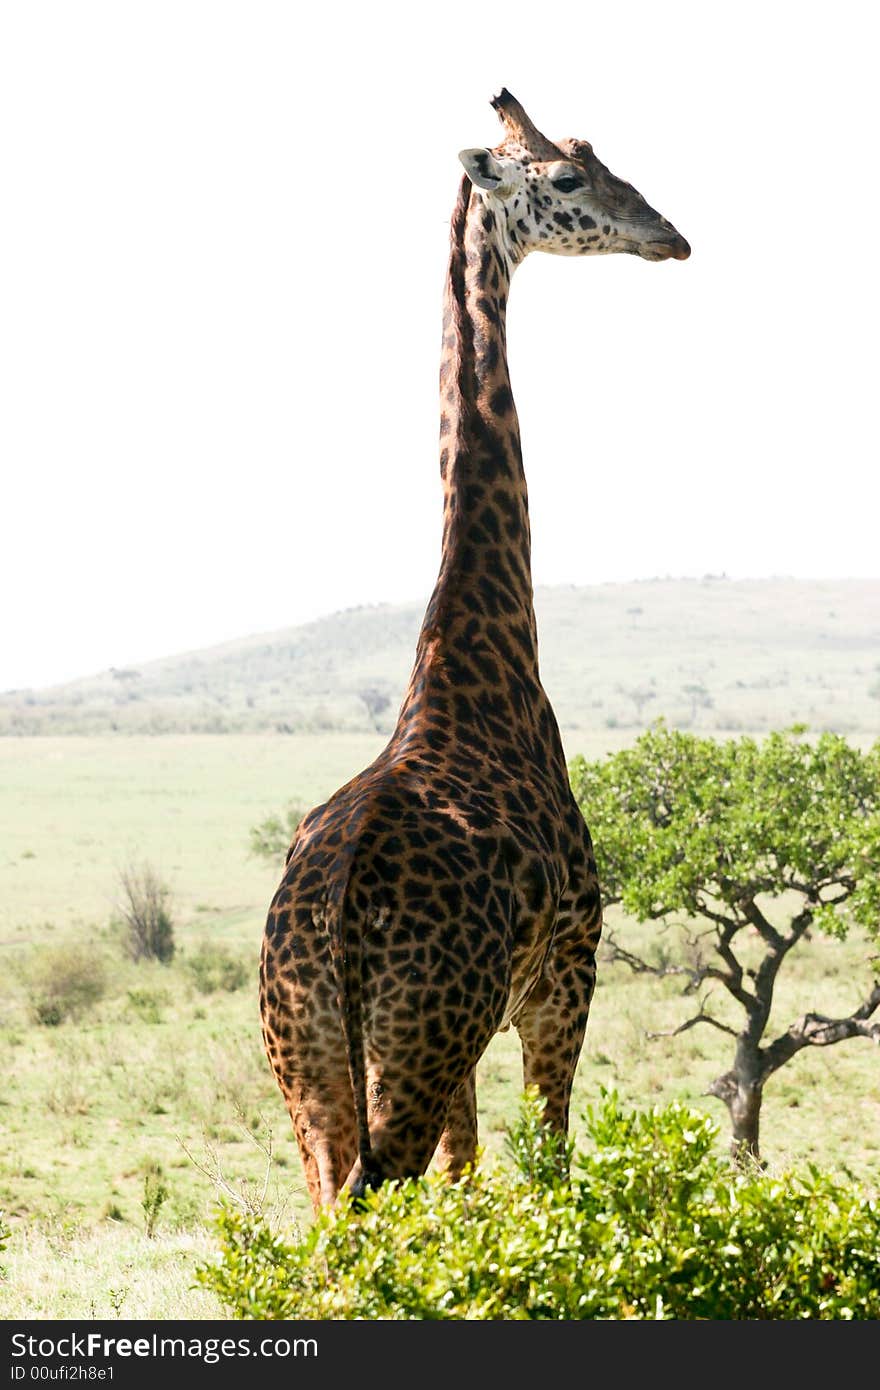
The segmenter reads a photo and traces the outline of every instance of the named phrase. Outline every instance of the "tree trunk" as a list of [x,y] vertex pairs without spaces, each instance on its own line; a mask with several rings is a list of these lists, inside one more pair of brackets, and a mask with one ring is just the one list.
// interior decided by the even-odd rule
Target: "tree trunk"
[[709,1087],[707,1093],[716,1096],[727,1105],[731,1122],[731,1136],[730,1153],[735,1164],[742,1167],[751,1162],[760,1164],[759,1134],[762,1093],[762,1082],[758,1078],[731,1071],[716,1079]]

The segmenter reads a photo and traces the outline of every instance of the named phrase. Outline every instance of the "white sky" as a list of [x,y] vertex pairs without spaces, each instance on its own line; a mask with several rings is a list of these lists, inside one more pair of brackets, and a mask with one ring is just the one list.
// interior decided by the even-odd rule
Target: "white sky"
[[688,263],[533,256],[516,275],[509,312],[510,357],[530,488],[535,583],[584,583],[669,574],[878,576],[877,324],[878,320],[877,37],[873,5],[701,0],[533,3],[347,4],[10,0],[0,11],[0,367],[2,371],[0,561],[0,689],[51,682],[301,621],[359,603],[427,598],[438,568],[441,507],[437,460],[437,376],[442,282],[460,147],[498,142],[490,95],[506,84],[550,138],[578,135],[676,225],[694,247]]

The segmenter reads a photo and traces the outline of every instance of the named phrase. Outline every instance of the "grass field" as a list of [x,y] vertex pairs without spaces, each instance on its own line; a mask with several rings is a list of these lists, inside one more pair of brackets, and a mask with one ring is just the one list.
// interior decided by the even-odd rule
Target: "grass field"
[[271,735],[0,739],[0,803],[4,825],[0,914],[0,941],[30,938],[36,929],[90,928],[107,921],[113,909],[118,868],[132,858],[148,858],[172,887],[183,922],[210,921],[212,927],[250,924],[257,940],[276,873],[262,862],[248,858],[248,828],[293,799],[316,801],[374,757],[385,741],[379,734],[284,738]]
[[[248,856],[248,829],[292,799],[311,804],[376,755],[382,735],[248,736],[0,740],[0,817],[4,830],[0,882],[0,1201],[12,1227],[0,1292],[5,1317],[219,1317],[208,1295],[192,1288],[193,1267],[211,1248],[210,1222],[220,1174],[235,1190],[257,1191],[267,1167],[263,1147],[272,1134],[273,1155],[266,1207],[281,1220],[309,1220],[304,1187],[288,1119],[262,1053],[257,1013],[256,966],[263,920],[280,868]],[[708,1028],[649,1042],[645,1033],[671,1029],[693,1010],[672,981],[651,980],[606,963],[602,969],[573,1101],[574,1130],[600,1086],[616,1088],[626,1103],[640,1106],[679,1097],[716,1117],[726,1143],[724,1109],[701,1092],[727,1064],[730,1040]],[[880,1173],[880,1103],[876,1050],[864,1041],[808,1051],[773,1079],[765,1097],[762,1138],[770,1168],[813,1161],[877,1186]],[[173,888],[178,953],[168,966],[125,961],[111,925],[120,865],[133,858],[150,860]],[[863,945],[817,939],[794,954],[781,977],[773,1023],[779,1030],[810,1006],[831,1014],[851,1011],[869,974]],[[51,1028],[34,1023],[28,1006],[40,960],[72,945],[84,946],[106,969],[106,992],[77,1019]],[[481,1140],[496,1150],[518,1102],[520,1078],[516,1035],[496,1037],[479,1068]],[[202,945],[243,965],[239,983],[206,991],[196,967]],[[597,756],[624,737],[613,731],[568,744],[567,752]],[[168,1190],[149,1237],[144,1195],[158,1181]],[[646,949],[656,928],[622,924],[628,946]]]

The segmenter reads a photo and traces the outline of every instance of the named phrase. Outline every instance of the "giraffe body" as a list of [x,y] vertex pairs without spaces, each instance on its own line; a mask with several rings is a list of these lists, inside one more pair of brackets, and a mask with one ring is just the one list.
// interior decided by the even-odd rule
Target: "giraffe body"
[[357,1193],[383,1179],[424,1173],[434,1153],[455,1177],[474,1156],[477,1135],[474,1068],[495,1032],[513,1022],[522,1042],[524,1085],[536,1084],[546,1101],[546,1122],[565,1132],[572,1084],[595,983],[595,954],[601,931],[600,893],[589,832],[572,796],[556,719],[540,680],[532,594],[527,496],[505,346],[506,303],[512,270],[531,248],[576,255],[635,249],[647,259],[685,258],[689,249],[679,234],[577,140],[551,144],[505,91],[494,101],[506,131],[502,146],[460,155],[466,170],[453,216],[441,367],[441,474],[445,490],[441,570],[420,633],[413,672],[391,740],[375,762],[302,820],[288,854],[286,871],[268,913],[261,965],[261,1008],[266,1049],[293,1121],[313,1205],[332,1204],[343,1185]]

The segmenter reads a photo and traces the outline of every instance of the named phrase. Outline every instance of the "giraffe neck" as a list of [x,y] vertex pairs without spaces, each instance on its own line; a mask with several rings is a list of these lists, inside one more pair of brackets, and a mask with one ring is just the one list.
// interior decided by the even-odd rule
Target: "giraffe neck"
[[512,656],[519,668],[537,671],[537,644],[534,619],[527,489],[523,468],[518,421],[511,390],[506,349],[506,308],[511,276],[516,263],[493,211],[465,178],[453,216],[450,258],[445,291],[443,342],[440,377],[441,397],[440,462],[444,493],[444,521],[440,573],[425,616],[421,639],[452,645],[474,631],[473,620],[478,617],[516,636]]
[[570,797],[563,749],[555,716],[540,681],[531,576],[528,507],[517,420],[508,375],[505,334],[506,301],[515,261],[489,207],[465,178],[453,218],[451,253],[446,287],[441,385],[441,472],[444,488],[444,525],[440,573],[424,617],[411,678],[387,755],[405,760],[414,749],[435,768],[450,749],[476,769],[491,764],[497,777],[504,769],[516,781],[528,764],[539,768],[548,797]]

